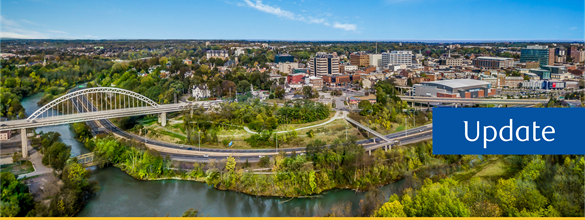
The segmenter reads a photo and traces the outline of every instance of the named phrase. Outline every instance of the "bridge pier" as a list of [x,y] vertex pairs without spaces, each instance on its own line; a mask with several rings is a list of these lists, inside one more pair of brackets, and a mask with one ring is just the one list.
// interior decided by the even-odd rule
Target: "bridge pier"
[[159,121],[163,127],[166,126],[166,120],[167,122],[166,116],[166,112],[164,112],[160,114],[159,117]]
[[368,153],[370,157],[371,155],[371,150],[368,150]]
[[21,137],[22,153],[22,157],[26,159],[28,156],[28,145],[26,133],[26,128],[22,128],[21,131]]

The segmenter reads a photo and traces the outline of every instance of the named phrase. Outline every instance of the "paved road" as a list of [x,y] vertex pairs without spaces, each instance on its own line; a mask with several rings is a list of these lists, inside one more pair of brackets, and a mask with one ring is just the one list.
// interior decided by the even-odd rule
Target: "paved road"
[[18,179],[23,179],[21,178],[36,176],[45,174],[50,173],[54,170],[53,169],[45,166],[42,163],[42,161],[43,155],[38,151],[32,147],[30,140],[27,139],[28,144],[27,145],[27,149],[29,153],[29,160],[33,165],[35,171],[30,173],[18,175]]
[[[137,141],[145,143],[150,148],[152,148],[166,155],[170,155],[173,160],[198,161],[201,162],[207,161],[210,159],[222,159],[230,155],[233,155],[238,157],[240,161],[244,161],[247,159],[251,162],[258,161],[260,155],[273,155],[278,153],[278,151],[283,151],[287,153],[304,151],[305,147],[270,149],[226,149],[204,148],[200,148],[196,146],[188,145],[182,145],[171,143],[150,139],[131,133],[126,132],[116,126],[110,120],[102,119],[104,120],[93,121],[96,123],[88,123],[92,130],[98,129],[100,125],[108,130],[112,131],[114,135],[128,139],[133,139]],[[408,134],[414,134],[419,133],[421,129],[428,130],[428,125],[408,130]],[[385,136],[391,139],[405,135],[405,131],[392,134]],[[373,143],[375,139],[357,141],[358,144],[364,144]],[[346,113],[340,113],[342,116],[337,115],[336,117],[344,117]],[[87,103],[86,100],[82,100],[81,103]],[[92,108],[91,103],[89,108]],[[79,96],[83,98],[86,98],[83,96]],[[375,140],[379,142],[381,140]]]

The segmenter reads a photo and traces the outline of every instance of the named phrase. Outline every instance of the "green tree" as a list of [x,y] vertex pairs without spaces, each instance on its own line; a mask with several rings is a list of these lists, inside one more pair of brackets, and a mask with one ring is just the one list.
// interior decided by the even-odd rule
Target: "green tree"
[[1,182],[1,201],[0,216],[5,217],[23,217],[27,215],[34,207],[34,203],[33,198],[28,192],[27,186],[19,182],[14,175],[8,172],[2,172],[0,180]]
[[228,172],[233,172],[235,168],[236,164],[236,162],[235,158],[230,155],[227,159],[226,163],[226,167],[225,167]]

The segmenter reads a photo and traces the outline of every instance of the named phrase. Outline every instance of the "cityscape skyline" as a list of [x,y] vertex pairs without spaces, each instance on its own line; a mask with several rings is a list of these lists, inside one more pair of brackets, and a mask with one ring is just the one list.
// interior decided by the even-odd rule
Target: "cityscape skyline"
[[345,2],[329,5],[323,2],[309,0],[293,1],[226,0],[198,2],[178,1],[159,5],[157,11],[148,8],[157,2],[112,2],[78,4],[71,1],[54,2],[50,1],[19,1],[5,2],[2,7],[1,26],[2,38],[37,39],[200,39],[298,41],[384,41],[439,42],[557,41],[582,41],[584,37],[584,19],[573,19],[584,17],[582,1],[564,1],[560,2],[544,1],[467,1],[451,0],[447,2],[432,0],[390,0],[365,3]]

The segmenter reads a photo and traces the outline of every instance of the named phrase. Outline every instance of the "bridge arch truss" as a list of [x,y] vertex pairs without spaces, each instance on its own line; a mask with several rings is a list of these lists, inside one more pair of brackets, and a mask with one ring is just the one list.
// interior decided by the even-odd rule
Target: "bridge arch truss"
[[150,99],[142,95],[135,92],[123,89],[110,87],[93,87],[95,88],[90,88],[73,91],[57,98],[40,108],[28,117],[26,121],[31,122],[40,117],[42,118],[45,114],[50,117],[54,109],[63,114],[109,110],[126,108],[150,106],[156,108],[160,107],[157,103]]

